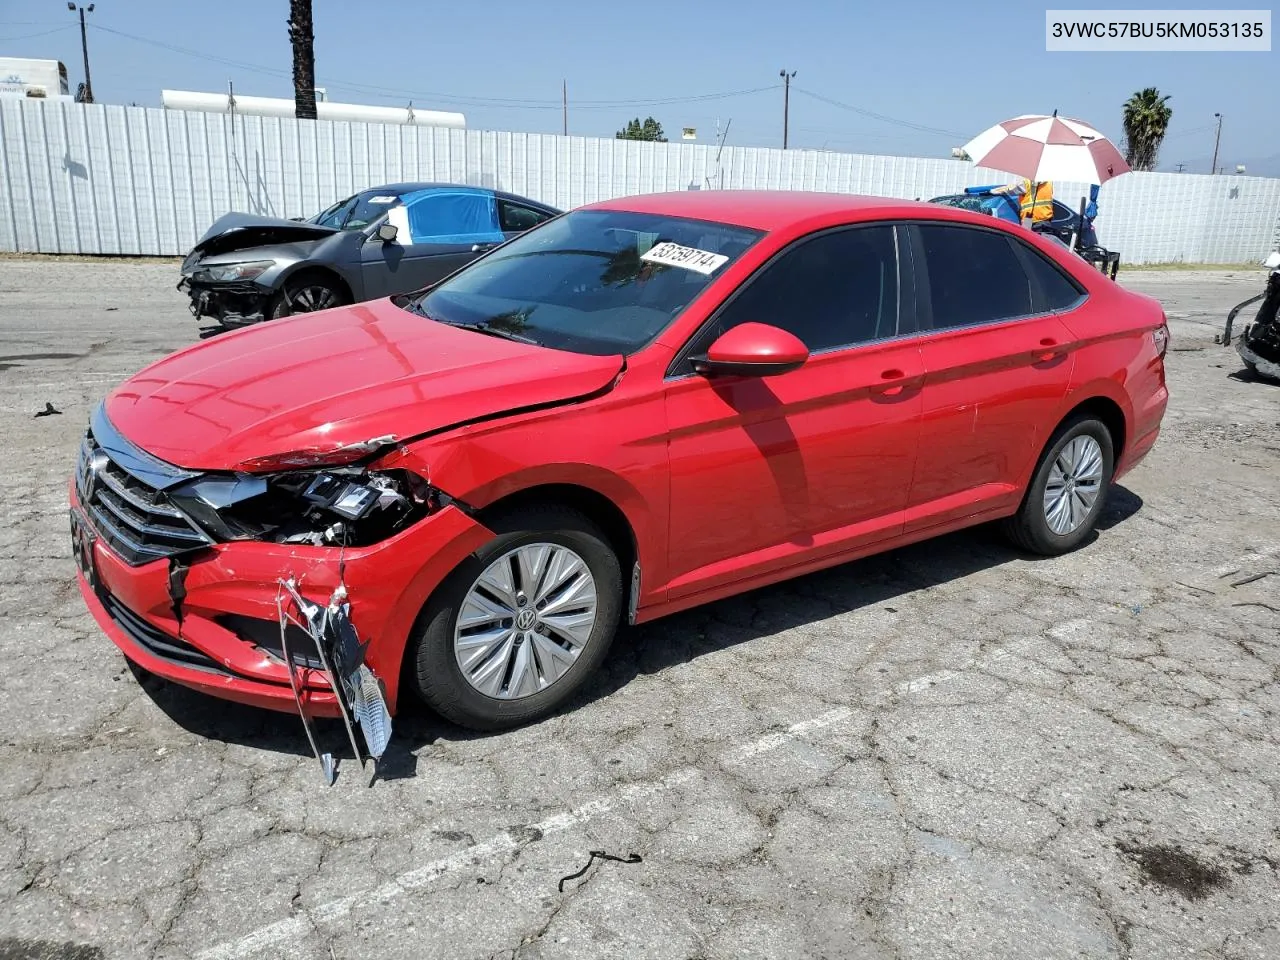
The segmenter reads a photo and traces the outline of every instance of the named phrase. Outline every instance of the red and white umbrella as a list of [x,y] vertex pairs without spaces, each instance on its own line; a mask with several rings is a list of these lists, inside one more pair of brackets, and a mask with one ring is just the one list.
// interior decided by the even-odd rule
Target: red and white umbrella
[[982,132],[962,148],[976,165],[1019,175],[1035,183],[1056,180],[1075,181],[1101,185],[1113,177],[1130,172],[1130,168],[1115,145],[1097,130],[1079,120],[1058,117],[1056,112],[1051,116],[1025,115],[999,123]]

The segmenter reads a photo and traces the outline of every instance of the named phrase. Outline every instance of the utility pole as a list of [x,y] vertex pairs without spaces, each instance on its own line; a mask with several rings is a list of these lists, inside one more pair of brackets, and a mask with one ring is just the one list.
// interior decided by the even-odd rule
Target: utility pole
[[1182,161],[1176,164],[1177,168],[1177,172],[1182,173],[1185,165]]
[[785,68],[781,70],[779,75],[784,79],[784,129],[783,148],[785,151],[788,147],[789,123],[789,88],[791,79],[796,75],[796,71],[793,71],[788,74]]
[[562,103],[563,125],[563,133],[566,138],[568,134],[567,121],[567,80],[562,80]]
[[1215,137],[1215,143],[1211,173],[1217,175],[1217,162],[1219,149],[1222,119],[1220,113],[1213,114],[1217,120],[1217,129]]
[[88,103],[94,103],[90,74],[87,44],[86,22],[85,18],[86,12],[93,12],[94,4],[90,3],[87,7],[79,6],[73,2],[68,2],[67,6],[70,11],[79,13],[79,17],[85,78],[83,102]]

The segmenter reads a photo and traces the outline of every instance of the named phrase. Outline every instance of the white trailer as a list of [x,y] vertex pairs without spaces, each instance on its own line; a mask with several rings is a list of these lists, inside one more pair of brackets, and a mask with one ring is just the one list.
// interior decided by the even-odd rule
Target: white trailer
[[0,94],[9,97],[17,96],[41,99],[54,99],[69,96],[69,82],[65,64],[56,60],[0,57]]
[[[162,89],[162,105],[166,109],[221,113],[235,112],[242,115],[285,117],[295,118],[295,103],[292,99],[255,97],[238,94],[183,91]],[[415,107],[389,107],[338,103],[321,99],[317,96],[316,118],[322,120],[349,121],[459,128],[465,128],[465,115],[458,113],[428,110]]]

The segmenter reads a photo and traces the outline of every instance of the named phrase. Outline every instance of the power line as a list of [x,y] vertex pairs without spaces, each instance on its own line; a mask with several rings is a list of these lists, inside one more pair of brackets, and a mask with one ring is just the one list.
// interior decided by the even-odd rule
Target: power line
[[1215,124],[1210,124],[1204,126],[1166,135],[1164,141],[1172,140],[1184,137],[1201,134],[1209,131],[1215,128]]
[[907,121],[874,112],[829,98],[804,89],[796,88],[796,92],[829,105],[873,119],[883,122],[927,133],[951,137],[967,137],[967,134],[928,126]]
[[73,24],[65,24],[56,28],[35,33],[12,37],[4,37],[0,38],[0,42],[8,42],[32,39],[49,35],[71,29],[76,25]]
[[[561,99],[533,99],[486,97],[446,94],[438,92],[386,87],[337,78],[326,74],[317,79],[327,85],[344,87],[354,91],[374,94],[390,98],[418,97],[442,103],[512,109],[563,109]],[[678,97],[642,99],[596,100],[573,100],[574,109],[611,109],[625,107],[648,107],[707,102],[761,93],[780,88],[778,84],[762,87]],[[184,55],[274,77],[291,79],[291,72],[227,58],[124,32],[100,25],[91,25],[95,29]]]
[[791,125],[792,133],[800,132],[810,134],[810,141],[819,137],[833,143],[841,143],[856,144],[868,141],[917,144],[921,142],[920,136],[909,133],[873,133],[835,127],[812,127]]
[[89,24],[91,29],[111,34],[188,56],[242,69],[279,77],[291,77],[291,72],[230,59],[131,34],[98,24]]
[[588,105],[602,107],[608,107],[634,105],[664,105],[705,102],[761,93],[779,89],[783,85],[777,84],[772,85],[725,92],[680,97],[640,100],[596,100],[574,101],[579,105]]

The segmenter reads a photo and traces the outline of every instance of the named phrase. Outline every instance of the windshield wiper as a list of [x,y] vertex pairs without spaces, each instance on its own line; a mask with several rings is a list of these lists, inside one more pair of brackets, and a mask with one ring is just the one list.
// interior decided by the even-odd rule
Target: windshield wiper
[[438,321],[450,326],[512,341],[533,345],[540,345],[536,340],[499,328],[483,324],[471,323],[461,323],[449,321]]
[[453,327],[525,344],[540,346],[538,341],[504,329],[484,324],[448,321],[428,314],[422,306],[421,298],[406,301],[401,305],[402,309],[415,313],[429,320]]

